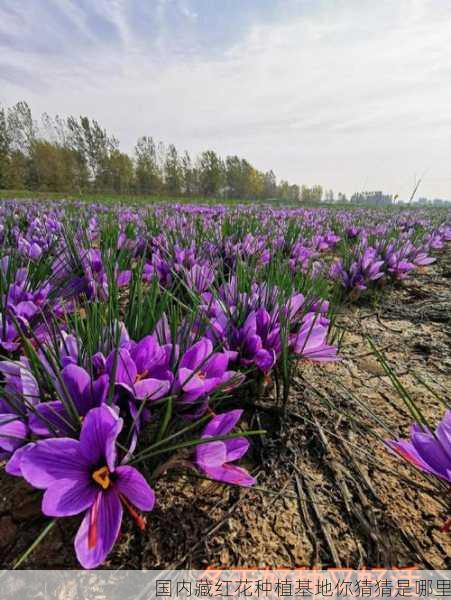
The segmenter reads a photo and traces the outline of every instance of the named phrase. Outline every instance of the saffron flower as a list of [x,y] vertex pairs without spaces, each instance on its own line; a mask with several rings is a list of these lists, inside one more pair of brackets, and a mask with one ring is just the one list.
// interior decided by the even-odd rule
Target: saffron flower
[[116,440],[124,424],[111,407],[103,405],[91,410],[84,419],[79,440],[68,438],[55,438],[39,441],[24,452],[21,458],[21,472],[25,479],[34,487],[45,490],[42,503],[42,510],[45,515],[59,517],[76,515],[86,511],[74,543],[77,557],[83,568],[95,568],[103,562],[112,548],[119,534],[124,506],[143,530],[146,521],[135,510],[151,511],[155,501],[154,492],[142,475],[135,468],[128,466],[116,466],[117,459]]
[[279,322],[277,318],[272,318],[266,310],[262,308],[250,313],[241,329],[239,331],[235,343],[235,347],[239,349],[240,361],[243,365],[250,365],[254,364],[264,373],[268,373],[275,364],[281,349],[280,328]]
[[438,425],[434,433],[416,423],[413,424],[410,431],[410,441],[405,439],[389,440],[385,443],[396,453],[422,471],[433,475],[451,484],[451,411],[447,410],[442,420]]
[[[195,462],[198,468],[211,478],[223,482],[244,486],[253,486],[257,481],[246,470],[232,463],[245,455],[249,447],[249,442],[244,436],[232,439],[201,444],[196,447]],[[206,426],[201,437],[205,439],[210,437],[227,435],[235,426],[241,417],[243,410],[233,410],[214,417]]]
[[[73,404],[78,417],[84,417],[92,408],[100,406],[106,400],[109,384],[109,375],[102,375],[94,382],[86,370],[70,362],[61,372],[61,378],[65,389],[60,389],[60,394],[65,400],[54,400],[37,404],[29,418],[30,429],[37,436],[68,435],[72,429],[71,424],[73,418],[68,410],[68,402]],[[55,386],[60,387],[57,381]]]
[[337,360],[337,347],[327,344],[327,338],[329,327],[329,321],[324,317],[319,316],[314,313],[307,313],[304,319],[303,324],[300,330],[297,334],[290,336],[290,341],[295,354],[304,358],[319,362],[329,362]]
[[220,386],[227,383],[235,376],[235,372],[227,370],[229,359],[227,353],[213,353],[213,343],[208,339],[203,338],[189,348],[181,358],[175,382],[175,390],[181,394],[180,402],[186,404],[192,404],[200,398],[207,395]]
[[26,443],[28,428],[25,422],[14,413],[0,413],[0,457],[4,459],[8,457],[21,446]]
[[208,266],[202,266],[196,263],[191,269],[186,271],[186,280],[189,288],[200,294],[207,291],[214,279],[214,271]]
[[138,400],[150,399],[155,400],[164,396],[168,391],[172,382],[173,376],[168,367],[171,351],[170,345],[160,346],[154,336],[149,335],[144,338],[129,351],[124,345],[116,351],[111,352],[106,361],[106,368],[111,376],[115,368],[115,381],[118,386],[128,392],[130,396]]

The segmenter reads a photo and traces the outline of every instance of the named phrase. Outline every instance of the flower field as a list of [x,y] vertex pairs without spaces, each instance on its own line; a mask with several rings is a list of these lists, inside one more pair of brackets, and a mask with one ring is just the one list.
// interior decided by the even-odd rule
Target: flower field
[[449,330],[450,216],[447,210],[393,210],[322,208],[276,208],[269,205],[124,205],[106,202],[6,200],[0,206],[0,449],[3,468],[0,513],[0,552],[3,566],[25,568],[80,567],[173,568],[180,566],[396,566],[418,564],[443,569],[449,549],[448,494],[451,480],[451,416],[446,399],[450,376],[446,334]]

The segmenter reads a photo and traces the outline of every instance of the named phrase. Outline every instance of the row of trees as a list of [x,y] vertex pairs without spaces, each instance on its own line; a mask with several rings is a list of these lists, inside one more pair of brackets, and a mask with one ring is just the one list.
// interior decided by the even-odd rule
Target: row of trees
[[174,145],[166,146],[148,136],[139,137],[132,157],[120,150],[118,140],[107,132],[98,122],[87,117],[54,117],[44,114],[39,125],[33,118],[31,110],[26,102],[20,102],[9,108],[0,108],[0,188],[71,192],[110,192],[128,194],[167,194],[173,196],[222,196],[236,198],[296,200],[320,200],[322,195],[320,185],[313,188],[300,188],[285,181],[278,182],[273,171],[261,172],[246,160],[236,156],[227,156],[225,160],[209,149],[193,160],[186,151],[181,155]]

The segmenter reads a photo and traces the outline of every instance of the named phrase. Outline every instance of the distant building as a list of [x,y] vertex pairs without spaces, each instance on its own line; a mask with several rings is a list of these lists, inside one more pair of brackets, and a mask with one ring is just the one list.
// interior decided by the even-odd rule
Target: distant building
[[451,201],[447,199],[436,198],[434,199],[429,199],[425,197],[420,197],[416,202],[415,200],[415,204],[422,206],[428,206],[445,207],[449,207],[451,203]]
[[350,199],[351,203],[368,205],[371,206],[388,206],[393,204],[393,196],[391,195],[385,194],[381,191],[366,191],[353,194]]

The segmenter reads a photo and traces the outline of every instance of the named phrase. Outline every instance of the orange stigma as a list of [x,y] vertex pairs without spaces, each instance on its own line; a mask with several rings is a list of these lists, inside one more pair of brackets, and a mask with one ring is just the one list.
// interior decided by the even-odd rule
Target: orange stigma
[[146,378],[148,374],[148,370],[146,369],[144,372],[140,373],[138,373],[136,379],[135,378],[135,383],[137,383],[141,381],[142,379]]
[[109,476],[109,471],[107,466],[104,466],[92,473],[92,479],[97,483],[105,490],[110,486],[111,482]]
[[121,493],[120,495],[120,499],[123,504],[128,511],[130,515],[134,520],[141,531],[144,531],[146,526],[146,519],[138,513],[138,512],[127,500]]
[[96,499],[91,509],[89,517],[88,538],[88,549],[91,550],[96,546],[97,542],[97,520],[100,501],[101,494],[99,492]]

